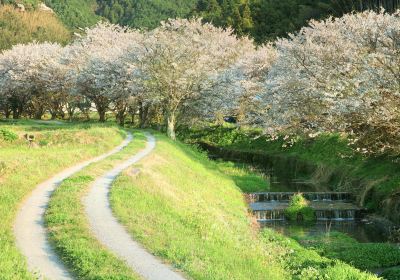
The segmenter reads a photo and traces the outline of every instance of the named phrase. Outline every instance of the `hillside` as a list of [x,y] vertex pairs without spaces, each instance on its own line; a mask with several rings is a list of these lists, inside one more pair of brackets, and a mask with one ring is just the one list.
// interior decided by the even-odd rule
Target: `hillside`
[[157,26],[161,20],[164,20],[170,18],[186,18],[195,7],[197,0],[120,0],[97,0],[99,7],[97,11],[98,14],[108,19],[112,22],[137,28],[153,28]]
[[96,0],[46,0],[45,3],[55,11],[61,20],[67,27],[72,28],[81,28],[91,26],[95,24],[101,18],[94,13],[96,9],[97,5]]
[[[203,17],[205,21],[211,22],[215,25],[224,27],[232,26],[238,35],[250,35],[256,42],[261,43],[272,40],[278,37],[285,37],[288,33],[297,31],[311,19],[320,19],[331,15],[338,16],[356,10],[374,9],[378,11],[380,4],[388,11],[393,11],[399,7],[396,1],[373,1],[367,0],[361,1],[353,0],[347,1],[325,0],[282,0],[278,1],[268,0],[145,0],[44,0],[45,4],[52,8],[64,24],[71,29],[82,28],[91,26],[103,18],[113,23],[141,29],[150,29],[156,27],[160,21],[170,18],[187,18],[195,16]],[[22,3],[29,8],[37,6],[40,1],[36,0],[2,0],[3,4]]]
[[67,43],[71,37],[70,31],[51,13],[34,10],[23,12],[23,13],[8,5],[0,6],[0,50],[7,49],[18,43],[25,43],[33,41],[42,42],[48,41],[61,43],[62,44]]

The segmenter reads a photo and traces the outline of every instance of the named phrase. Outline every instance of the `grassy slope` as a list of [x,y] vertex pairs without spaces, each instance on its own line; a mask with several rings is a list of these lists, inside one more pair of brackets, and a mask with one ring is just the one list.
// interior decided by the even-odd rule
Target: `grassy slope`
[[[19,139],[14,142],[7,142],[0,139],[0,215],[1,219],[0,234],[0,274],[2,279],[32,279],[32,275],[28,273],[24,259],[15,246],[12,230],[13,221],[20,203],[32,191],[36,185],[60,171],[74,164],[109,150],[120,143],[124,137],[122,132],[114,127],[105,127],[98,125],[66,125],[41,124],[29,121],[12,124],[0,122],[0,129],[12,130],[19,135]],[[29,148],[23,138],[24,133],[36,135],[36,142],[43,145],[35,148]]]
[[[286,157],[293,156],[320,166],[326,166],[325,171],[340,171],[350,179],[360,180],[364,187],[368,185],[368,183],[379,182],[374,186],[373,197],[367,197],[366,206],[371,209],[379,210],[381,206],[380,203],[391,194],[397,190],[400,183],[400,165],[391,158],[385,157],[374,158],[372,157],[365,157],[358,153],[355,153],[347,144],[347,142],[336,135],[323,135],[313,140],[307,141],[300,141],[291,147],[281,147],[284,143],[281,138],[275,141],[268,141],[263,137],[257,137],[257,132],[243,130],[243,131],[227,127],[210,127],[207,129],[194,129],[190,131],[183,131],[180,136],[188,142],[199,141],[203,141],[214,145],[236,150],[256,152]],[[358,194],[362,193],[363,189],[350,189]],[[339,185],[342,182],[332,182]],[[394,221],[398,217],[393,217]]]
[[81,200],[96,177],[100,176],[109,170],[117,163],[131,156],[141,149],[145,147],[145,139],[142,134],[136,133],[133,141],[122,151],[98,163],[91,165],[62,183],[58,188],[53,195],[48,209],[46,213],[46,222],[50,232],[50,238],[63,259],[79,279],[126,279],[140,279],[124,263],[103,247],[91,233]]
[[209,161],[204,155],[184,145],[172,142],[163,136],[158,136],[158,143],[155,153],[140,163],[141,173],[134,178],[125,174],[117,179],[111,192],[111,202],[115,213],[135,238],[155,254],[165,259],[195,279],[292,279],[317,279],[312,277],[306,278],[310,271],[316,275],[330,275],[334,279],[377,279],[344,264],[320,257],[317,253],[303,248],[294,241],[272,232],[259,236],[247,213],[246,204],[237,183],[246,190],[246,182],[251,185],[254,180],[238,180],[238,172],[227,172],[230,166]]
[[10,49],[14,45],[20,43],[22,44],[34,41],[39,42],[44,42],[48,41],[53,42],[57,42],[63,44],[70,42],[71,36],[70,31],[59,21],[57,17],[52,14],[46,12],[30,10],[22,13],[17,10],[13,6],[7,5],[4,6],[0,5],[0,50]]

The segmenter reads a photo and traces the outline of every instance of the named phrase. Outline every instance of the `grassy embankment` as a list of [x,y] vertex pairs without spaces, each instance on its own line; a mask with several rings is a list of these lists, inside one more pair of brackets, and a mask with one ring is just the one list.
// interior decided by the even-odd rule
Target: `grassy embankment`
[[[210,161],[206,156],[178,142],[173,142],[161,135],[157,135],[158,143],[155,151],[136,166],[142,170],[135,178],[126,173],[120,176],[112,186],[111,201],[114,212],[134,237],[152,252],[181,269],[194,279],[350,279],[377,279],[372,275],[361,272],[347,264],[322,257],[314,251],[303,248],[296,241],[282,236],[272,231],[263,231],[260,235],[253,220],[249,217],[241,188],[247,190],[257,190],[252,188],[253,182],[262,179],[256,175],[228,164]],[[258,185],[265,188],[265,182]]]
[[[269,141],[256,130],[241,130],[231,127],[212,126],[210,127],[181,131],[180,137],[190,143],[203,142],[232,151],[261,155],[271,156],[279,166],[275,166],[276,171],[288,176],[297,176],[296,179],[310,180],[318,187],[327,187],[333,190],[354,192],[362,205],[373,211],[379,212],[394,221],[400,223],[400,208],[396,207],[400,202],[399,196],[400,174],[400,164],[396,159],[388,156],[374,157],[368,157],[356,152],[349,146],[347,141],[337,135],[322,135],[314,139],[304,140],[300,139],[292,146],[286,144],[282,137],[273,141]],[[307,165],[302,169],[302,165]]]
[[[227,151],[235,151],[247,153],[254,155],[268,155],[282,174],[301,176],[303,180],[313,181],[317,184],[322,184],[336,190],[353,192],[357,195],[362,194],[359,198],[369,209],[377,211],[395,221],[399,221],[399,212],[392,208],[396,201],[390,197],[397,192],[400,181],[399,164],[391,157],[367,157],[355,152],[349,146],[346,140],[336,135],[322,135],[313,140],[305,141],[301,139],[292,146],[282,147],[287,143],[281,138],[270,142],[258,132],[253,130],[239,130],[232,127],[209,127],[209,128],[182,132],[180,136],[190,143],[203,142],[222,148]],[[334,233],[328,238],[323,235],[315,238],[311,237],[305,238],[294,236],[301,244],[329,258],[341,260],[360,269],[377,269],[400,265],[400,252],[398,247],[390,244],[369,244],[361,243],[344,234]],[[385,279],[397,279],[400,270],[395,268],[384,272]],[[299,166],[309,164],[301,171],[307,171],[299,174]]]
[[53,194],[45,217],[51,240],[62,259],[79,279],[139,279],[139,277],[126,266],[124,262],[120,260],[102,246],[92,234],[85,214],[85,210],[82,202],[82,198],[87,192],[96,177],[100,176],[111,169],[118,163],[127,159],[145,147],[146,140],[142,133],[138,132],[134,134],[134,140],[125,148],[120,152],[100,162],[91,165],[63,182]]
[[[24,258],[16,248],[12,228],[13,222],[19,206],[23,199],[34,189],[36,185],[64,169],[77,163],[105,152],[118,145],[125,136],[124,132],[115,127],[95,124],[63,124],[26,121],[0,122],[0,215],[1,219],[0,236],[0,274],[2,279],[34,279],[33,275],[28,272]],[[34,147],[30,148],[23,136],[26,132],[35,136]]]

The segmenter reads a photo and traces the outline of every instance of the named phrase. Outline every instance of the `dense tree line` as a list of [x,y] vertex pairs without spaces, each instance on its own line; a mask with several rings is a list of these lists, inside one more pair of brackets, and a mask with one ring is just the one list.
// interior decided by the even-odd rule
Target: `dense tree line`
[[136,28],[147,29],[152,29],[159,26],[160,22],[169,18],[186,18],[194,8],[197,0],[97,0],[98,6],[97,13],[106,18],[113,23]]
[[234,116],[240,125],[252,125],[263,128],[273,139],[283,134],[289,145],[294,143],[298,136],[311,137],[324,132],[337,132],[346,134],[352,143],[365,153],[399,152],[400,114],[399,106],[400,86],[400,51],[400,26],[399,13],[392,14],[369,11],[321,21],[313,21],[297,33],[258,48],[247,36],[236,36],[231,29],[219,28],[196,19],[190,20],[169,20],[156,29],[145,32],[108,24],[100,24],[86,31],[86,35],[65,47],[51,43],[33,43],[26,45],[18,45],[0,54],[0,110],[4,116],[18,118],[22,116],[41,118],[45,112],[50,112],[53,117],[72,117],[78,109],[86,116],[93,106],[97,111],[101,121],[105,121],[107,112],[114,112],[117,121],[123,126],[128,115],[133,123],[142,127],[153,125],[166,127],[169,135],[174,138],[176,125],[189,125],[203,121],[220,121],[223,116]]
[[288,33],[298,31],[301,27],[305,26],[310,19],[321,19],[331,16],[339,17],[347,13],[354,11],[362,11],[371,9],[377,11],[382,8],[392,12],[400,7],[400,0],[281,0],[277,1],[273,0],[199,0],[196,7],[194,14],[202,16],[206,20],[218,26],[231,26],[235,29],[237,34],[241,35],[246,34],[251,36],[259,43],[273,40],[279,37],[285,37]]
[[161,20],[169,18],[199,16],[217,26],[226,27],[233,27],[238,35],[249,35],[254,38],[256,42],[261,43],[285,36],[289,33],[297,31],[311,19],[322,19],[331,15],[337,17],[353,11],[362,11],[370,9],[378,11],[383,7],[388,11],[394,11],[400,7],[400,0],[278,0],[215,0],[165,1],[154,0],[150,1],[138,0],[98,0],[99,7],[98,14],[107,18],[112,22],[137,28],[155,28]]
[[44,0],[43,2],[54,10],[63,23],[69,28],[74,30],[77,28],[83,28],[95,25],[102,18],[94,13],[97,5],[96,0]]
[[[263,43],[267,41],[272,41],[279,37],[285,37],[289,33],[298,31],[301,27],[305,26],[310,19],[322,19],[332,16],[338,17],[353,11],[373,10],[378,11],[383,8],[391,13],[400,7],[400,0],[271,0],[135,0],[45,0],[46,4],[54,10],[67,27],[71,29],[82,28],[92,26],[102,18],[108,19],[112,23],[142,29],[152,29],[160,25],[160,21],[170,18],[189,18],[194,16],[201,17],[206,21],[220,27],[233,27],[237,35],[249,35],[258,43]],[[23,0],[28,7],[34,7],[40,1],[34,0]],[[0,3],[15,3],[15,0],[3,0]]]
[[139,126],[146,126],[152,124],[164,124],[170,136],[175,139],[175,128],[178,123],[184,123],[199,117],[202,111],[192,109],[206,106],[213,112],[213,99],[233,98],[220,91],[215,91],[214,88],[231,81],[219,79],[219,75],[231,68],[245,66],[241,62],[242,54],[256,52],[255,46],[249,39],[236,37],[230,29],[222,29],[195,20],[172,20],[162,23],[160,27],[147,32],[142,32],[114,25],[101,23],[88,30],[85,36],[64,47],[54,43],[33,43],[15,46],[0,55],[0,108],[5,117],[19,118],[23,116],[39,119],[47,112],[51,113],[52,118],[67,116],[71,119],[77,109],[87,116],[93,106],[98,113],[100,121],[106,121],[106,112],[113,111],[118,122],[123,126],[127,115],[138,119]]

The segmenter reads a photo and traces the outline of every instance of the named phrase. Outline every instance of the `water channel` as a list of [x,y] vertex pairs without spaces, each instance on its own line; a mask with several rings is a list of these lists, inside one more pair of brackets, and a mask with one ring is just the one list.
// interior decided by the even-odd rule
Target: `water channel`
[[[227,153],[222,149],[206,145],[199,145],[208,152],[211,159],[219,159],[250,164],[258,170],[263,173],[267,181],[268,190],[263,192],[248,194],[249,208],[252,212],[262,227],[269,227],[274,229],[279,232],[288,236],[311,236],[336,231],[345,233],[354,238],[360,242],[386,242],[388,238],[387,233],[369,220],[365,209],[358,206],[352,194],[344,192],[335,192],[329,191],[329,186],[316,186],[302,177],[296,175],[298,171],[292,172],[286,170],[291,168],[280,164],[278,165],[274,164],[274,160],[268,156],[264,157],[256,157],[247,155],[240,160],[237,153]],[[298,221],[286,221],[284,214],[284,210],[288,205],[290,197],[297,192],[302,193],[305,198],[310,202],[310,206],[314,208],[316,215],[316,221],[309,223]]]

